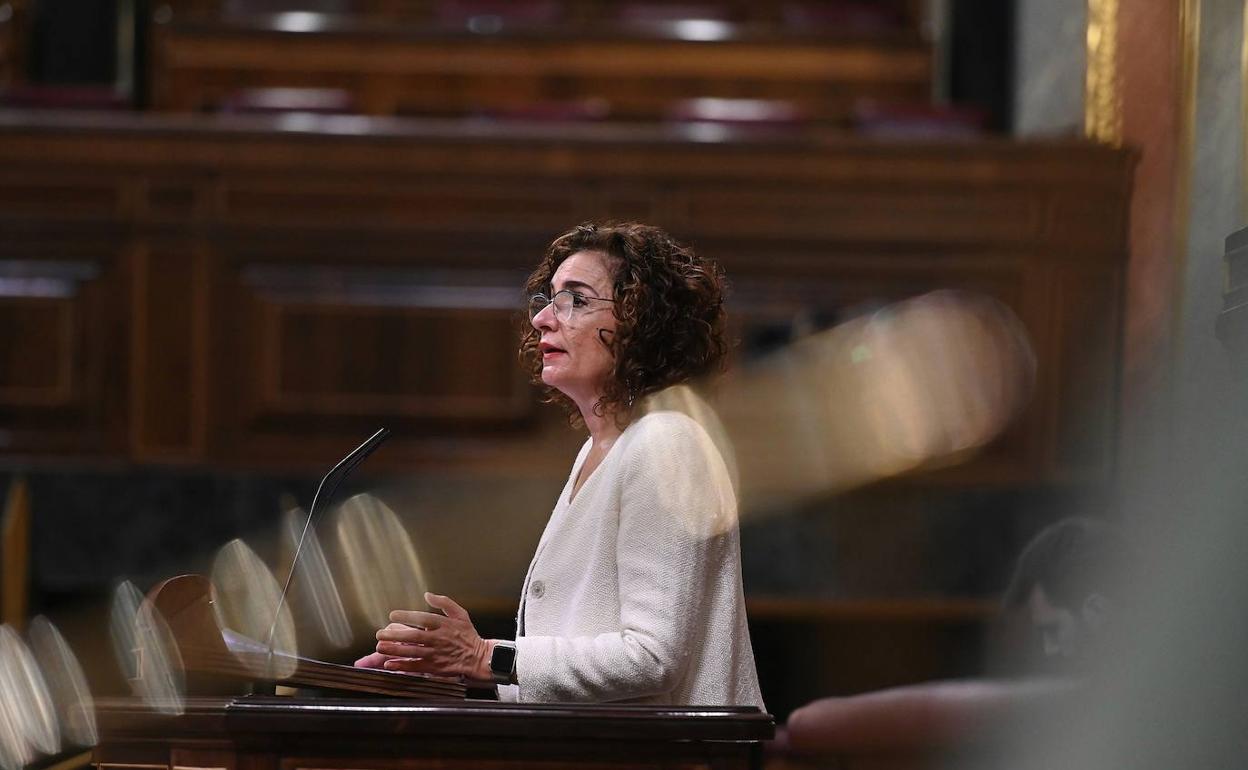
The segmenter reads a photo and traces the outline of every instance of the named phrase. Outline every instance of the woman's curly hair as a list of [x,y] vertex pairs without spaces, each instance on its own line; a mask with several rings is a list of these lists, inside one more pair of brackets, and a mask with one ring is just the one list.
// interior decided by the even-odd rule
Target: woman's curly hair
[[[614,335],[602,337],[614,356],[614,367],[593,410],[598,415],[613,413],[618,421],[625,419],[633,403],[659,390],[715,372],[722,368],[728,348],[723,305],[725,278],[717,263],[700,257],[659,228],[635,223],[586,224],[576,227],[554,239],[526,284],[526,296],[550,293],[551,281],[559,265],[572,254],[583,251],[606,254],[613,277],[613,307],[618,326]],[[580,413],[571,399],[542,382],[542,358],[539,348],[540,332],[527,324],[518,354],[533,382],[544,390],[545,400],[563,406],[574,425],[580,422]]]

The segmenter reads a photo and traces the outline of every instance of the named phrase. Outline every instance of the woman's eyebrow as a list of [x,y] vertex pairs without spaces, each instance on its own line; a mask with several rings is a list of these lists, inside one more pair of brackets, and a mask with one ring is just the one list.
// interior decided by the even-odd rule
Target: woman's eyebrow
[[564,282],[559,290],[571,290],[575,292],[596,294],[597,290],[591,285],[581,281],[575,280],[569,280]]

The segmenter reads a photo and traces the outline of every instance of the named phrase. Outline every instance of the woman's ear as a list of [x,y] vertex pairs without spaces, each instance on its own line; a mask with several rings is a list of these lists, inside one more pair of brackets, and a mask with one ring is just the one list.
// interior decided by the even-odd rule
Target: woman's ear
[[609,348],[611,347],[611,338],[616,334],[614,330],[603,328],[598,328],[598,336],[603,345]]

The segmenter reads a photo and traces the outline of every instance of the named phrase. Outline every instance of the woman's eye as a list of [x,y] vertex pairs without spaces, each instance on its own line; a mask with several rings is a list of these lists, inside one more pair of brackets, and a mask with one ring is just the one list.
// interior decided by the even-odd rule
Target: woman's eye
[[573,307],[578,308],[584,307],[588,305],[587,299],[579,294],[572,294],[573,303]]

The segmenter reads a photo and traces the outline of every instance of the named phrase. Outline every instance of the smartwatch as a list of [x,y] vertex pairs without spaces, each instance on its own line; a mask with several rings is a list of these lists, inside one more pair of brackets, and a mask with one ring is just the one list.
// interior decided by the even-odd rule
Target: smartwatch
[[494,644],[490,660],[490,668],[495,684],[510,684],[514,682],[517,652],[515,642],[496,640]]

